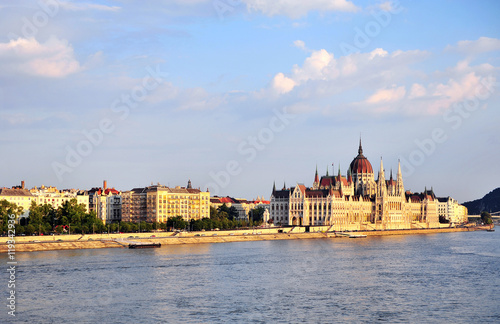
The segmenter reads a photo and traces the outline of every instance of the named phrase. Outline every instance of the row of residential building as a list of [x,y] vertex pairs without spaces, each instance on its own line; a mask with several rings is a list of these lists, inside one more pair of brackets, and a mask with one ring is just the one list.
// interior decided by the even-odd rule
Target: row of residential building
[[21,182],[21,186],[10,188],[0,188],[0,200],[6,200],[23,208],[23,217],[27,217],[32,202],[42,205],[48,204],[56,209],[72,199],[76,199],[78,203],[84,205],[86,212],[95,211],[98,217],[105,223],[109,223],[121,221],[130,222],[165,222],[171,217],[181,216],[186,220],[196,220],[210,217],[210,206],[218,207],[225,204],[229,207],[235,207],[238,212],[238,220],[247,220],[252,209],[260,205],[269,209],[269,202],[261,198],[250,200],[227,197],[210,197],[210,192],[192,188],[191,182],[189,179],[187,187],[179,187],[171,188],[160,184],[124,191],[120,191],[114,188],[108,188],[107,181],[103,181],[103,186],[85,190],[59,190],[54,187],[48,187],[42,186],[38,188],[26,189],[24,181]]

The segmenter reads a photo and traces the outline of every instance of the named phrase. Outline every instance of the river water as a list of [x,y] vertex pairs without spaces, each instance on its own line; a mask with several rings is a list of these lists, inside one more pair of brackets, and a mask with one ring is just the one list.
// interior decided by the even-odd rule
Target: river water
[[[14,321],[8,317],[6,306],[0,317],[0,322],[41,323],[204,323],[210,322],[265,323],[371,323],[379,321],[393,323],[500,323],[500,233],[483,231],[355,239],[330,239],[250,242],[168,246],[157,249],[130,250],[126,249],[106,249],[17,253],[16,294],[17,314]],[[7,259],[2,255],[2,264],[6,265]]]

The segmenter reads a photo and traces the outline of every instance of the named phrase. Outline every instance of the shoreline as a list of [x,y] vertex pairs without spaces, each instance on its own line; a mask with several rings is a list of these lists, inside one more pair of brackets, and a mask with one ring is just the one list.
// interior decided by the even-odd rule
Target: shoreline
[[[317,239],[348,238],[349,237],[337,235],[335,232],[293,232],[293,227],[289,232],[279,233],[277,231],[249,230],[242,230],[215,232],[173,233],[171,232],[161,233],[157,236],[158,233],[141,233],[142,238],[138,235],[134,236],[127,234],[123,234],[118,237],[113,238],[113,234],[107,235],[98,234],[84,235],[72,235],[80,239],[61,240],[64,238],[70,238],[64,236],[46,236],[18,237],[23,240],[19,240],[16,236],[15,252],[29,252],[63,250],[86,249],[113,248],[128,248],[128,244],[132,242],[157,243],[161,243],[163,247],[169,245],[196,244],[241,242],[257,241],[280,240]],[[490,226],[477,226],[473,227],[448,228],[430,229],[416,229],[373,231],[343,232],[357,235],[376,236],[411,235],[475,231],[486,230]],[[5,239],[0,244],[0,252],[8,252],[8,246]],[[58,241],[54,240],[57,237]]]

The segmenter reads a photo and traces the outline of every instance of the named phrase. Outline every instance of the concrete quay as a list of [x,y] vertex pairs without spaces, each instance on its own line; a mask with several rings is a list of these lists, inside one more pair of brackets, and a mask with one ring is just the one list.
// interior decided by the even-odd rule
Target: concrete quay
[[[129,233],[109,234],[69,235],[43,236],[20,236],[15,238],[15,252],[22,252],[80,249],[113,248],[122,248],[127,247],[130,241],[142,242],[161,243],[163,247],[169,245],[218,243],[241,242],[275,240],[308,239],[348,238],[348,236],[340,235],[335,235],[335,232],[325,232],[320,230],[313,232],[306,232],[304,227],[293,227],[291,228],[262,228],[245,230],[190,232]],[[342,233],[349,233],[358,235],[377,236],[427,234],[487,230],[489,226],[470,227],[425,229],[417,229],[373,231],[339,232]],[[0,253],[8,251],[9,246],[7,237],[0,237]]]

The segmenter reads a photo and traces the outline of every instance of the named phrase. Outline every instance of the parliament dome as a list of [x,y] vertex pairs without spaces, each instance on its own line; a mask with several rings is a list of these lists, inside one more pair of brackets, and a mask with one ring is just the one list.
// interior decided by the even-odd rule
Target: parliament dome
[[359,144],[358,154],[353,160],[350,165],[350,171],[352,174],[361,173],[372,173],[373,175],[373,169],[371,164],[368,160],[363,154],[362,146],[361,143],[361,139],[360,141],[360,146]]

